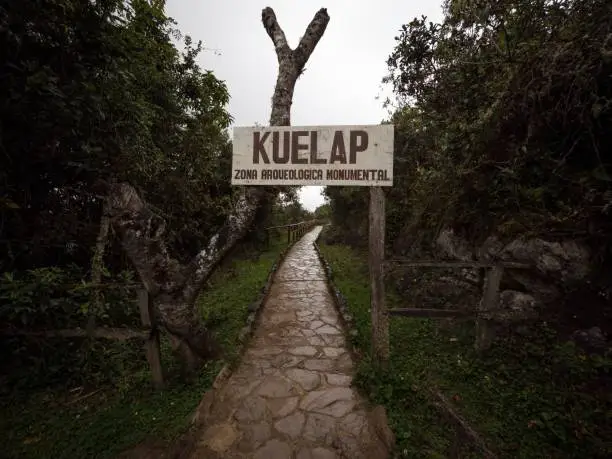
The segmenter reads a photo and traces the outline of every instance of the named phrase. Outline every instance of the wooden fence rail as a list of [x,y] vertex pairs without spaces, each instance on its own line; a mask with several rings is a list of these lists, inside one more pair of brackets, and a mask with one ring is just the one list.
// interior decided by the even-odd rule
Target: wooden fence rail
[[[101,327],[90,329],[84,328],[41,330],[25,330],[12,327],[7,327],[0,330],[0,336],[15,336],[51,338],[97,338],[124,341],[132,339],[143,339],[146,357],[151,370],[153,383],[156,388],[163,388],[164,380],[161,362],[160,338],[158,325],[155,320],[153,305],[147,291],[139,284],[140,288],[136,290],[136,299],[140,313],[143,329],[136,329],[125,327]],[[135,285],[125,284],[129,289]]]
[[503,266],[504,268],[519,269],[526,269],[531,267],[531,265],[517,262],[501,262],[467,261],[440,261],[432,260],[417,261],[399,258],[400,259],[393,259],[385,260],[384,265],[388,267],[395,264],[399,264],[403,266],[418,267],[451,268],[492,268],[498,266]]
[[0,330],[0,336],[18,336],[31,337],[54,338],[83,338],[87,337],[108,339],[121,341],[138,338],[145,339],[148,337],[148,332],[143,330],[137,330],[119,327],[114,328],[106,327],[96,328],[89,331],[83,328],[43,330],[26,330],[9,327]]
[[287,243],[289,244],[296,241],[302,237],[308,231],[318,223],[318,220],[312,220],[308,221],[304,221],[296,223],[284,225],[274,226],[265,228],[266,234],[266,245],[269,245],[270,239],[270,234],[271,230],[277,230],[286,229],[287,233]]
[[438,261],[424,260],[418,261],[400,258],[384,260],[383,265],[388,272],[398,265],[416,267],[449,268],[477,268],[486,270],[482,300],[475,310],[460,310],[413,308],[397,308],[385,310],[389,316],[398,316],[422,318],[441,318],[474,317],[476,322],[476,334],[474,347],[478,351],[484,351],[490,347],[494,339],[494,329],[492,315],[499,306],[500,286],[505,268],[512,269],[527,269],[531,267],[529,264],[501,261],[486,262],[482,261]]
[[[144,341],[145,355],[151,371],[154,386],[159,389],[164,386],[164,374],[162,365],[160,345],[160,329],[155,317],[155,309],[149,293],[143,288],[142,284],[115,284],[85,284],[86,288],[117,286],[136,290],[136,299],[139,309],[142,328],[136,329],[125,327],[99,327],[91,329],[83,328],[44,330],[25,330],[8,327],[0,330],[0,336],[14,336],[56,338],[98,338],[116,340],[140,339]],[[287,243],[291,244],[299,239],[318,223],[318,219],[290,224],[266,228],[266,240],[269,245],[270,230],[277,229],[287,229]],[[84,284],[65,284],[65,287],[74,288]]]

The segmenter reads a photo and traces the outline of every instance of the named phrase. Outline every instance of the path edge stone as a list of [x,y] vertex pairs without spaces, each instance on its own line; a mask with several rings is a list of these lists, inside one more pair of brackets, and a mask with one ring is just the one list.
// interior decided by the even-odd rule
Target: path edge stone
[[[331,266],[325,258],[318,245],[319,240],[323,232],[324,226],[312,244],[323,266],[325,273],[327,287],[331,294],[335,306],[340,316],[344,326],[345,333],[348,335],[349,351],[352,355],[354,360],[360,360],[362,356],[358,349],[354,345],[352,339],[358,335],[358,331],[355,325],[355,322],[348,308],[347,300],[333,281],[333,272]],[[372,457],[381,458],[390,456],[395,447],[395,437],[393,431],[390,429],[384,406],[380,405],[373,405],[369,411],[368,416],[368,424],[370,427],[370,433],[375,440],[375,443],[371,445],[370,453]]]
[[359,351],[353,344],[352,338],[356,337],[358,335],[358,331],[355,325],[355,321],[350,313],[346,299],[339,289],[335,284],[333,280],[333,272],[331,266],[327,261],[321,251],[318,245],[318,241],[323,233],[323,229],[322,229],[315,240],[312,244],[324,269],[327,287],[330,292],[333,299],[334,305],[342,320],[348,339],[350,352],[358,359],[362,356]]

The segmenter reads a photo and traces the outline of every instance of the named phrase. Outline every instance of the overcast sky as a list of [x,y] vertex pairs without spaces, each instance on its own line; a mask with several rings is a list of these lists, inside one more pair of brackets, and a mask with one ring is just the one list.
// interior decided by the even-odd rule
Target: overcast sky
[[[324,0],[320,2],[289,0],[167,0],[166,8],[168,15],[175,19],[182,33],[190,36],[196,41],[201,40],[206,50],[200,55],[199,62],[202,68],[213,71],[218,78],[226,82],[231,96],[229,110],[236,126],[269,125],[270,104],[277,73],[277,63],[273,45],[261,23],[261,10],[268,5],[273,8],[292,49],[297,45],[309,22],[319,8],[326,7],[330,18],[326,32],[306,65],[306,71],[297,81],[292,108],[292,125],[331,125],[378,124],[388,115],[382,105],[389,91],[381,89],[381,79],[386,73],[386,59],[393,49],[398,30],[416,16],[426,15],[431,21],[439,21],[442,15],[441,0]],[[322,204],[321,187],[303,187],[300,193],[301,202],[310,211]]]

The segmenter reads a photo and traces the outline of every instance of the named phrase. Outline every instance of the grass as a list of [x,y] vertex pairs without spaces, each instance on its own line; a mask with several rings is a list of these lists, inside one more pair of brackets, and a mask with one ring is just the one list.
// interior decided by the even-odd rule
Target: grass
[[[477,432],[481,434],[489,447],[501,457],[516,458],[601,458],[612,456],[612,404],[606,384],[610,381],[611,359],[601,356],[587,355],[570,344],[559,340],[553,328],[544,323],[534,324],[527,335],[503,337],[484,357],[473,352],[474,335],[472,322],[442,325],[434,320],[409,318],[392,318],[390,325],[391,359],[388,371],[371,368],[367,357],[370,347],[369,286],[366,254],[342,245],[328,245],[320,243],[321,251],[332,267],[335,284],[345,296],[359,332],[354,343],[366,357],[359,364],[356,382],[372,400],[386,407],[392,428],[397,436],[396,457],[423,458],[443,458],[447,457],[474,458],[483,457],[464,439],[456,440],[455,430],[432,404],[431,387],[438,388]],[[406,305],[408,298],[401,299],[388,287],[387,303],[389,307]]]
[[[0,457],[32,459],[103,459],[116,457],[121,451],[148,439],[169,444],[185,431],[202,395],[211,385],[217,373],[226,362],[235,360],[237,356],[237,336],[246,319],[248,304],[256,299],[274,262],[286,244],[279,240],[273,240],[269,249],[262,253],[252,250],[243,250],[224,262],[214,274],[198,300],[198,305],[205,319],[210,325],[223,351],[223,358],[208,363],[192,382],[185,382],[176,377],[168,381],[168,388],[162,391],[151,390],[150,377],[140,343],[124,343],[101,346],[105,359],[114,359],[118,367],[127,359],[142,359],[135,365],[125,365],[131,369],[113,381],[113,386],[88,388],[98,391],[81,400],[66,390],[17,391],[0,401],[0,428],[4,445]],[[177,363],[172,358],[167,342],[162,342],[163,363],[171,376],[177,374]]]

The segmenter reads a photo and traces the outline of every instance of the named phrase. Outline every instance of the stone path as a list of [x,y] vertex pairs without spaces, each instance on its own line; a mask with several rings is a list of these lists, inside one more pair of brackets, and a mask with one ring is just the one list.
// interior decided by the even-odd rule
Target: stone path
[[327,289],[324,271],[312,245],[321,229],[317,227],[295,244],[278,271],[268,299],[262,311],[259,324],[240,365],[216,395],[206,425],[192,458],[259,459],[377,459],[383,456],[376,445],[374,432],[369,424],[364,402],[351,387],[353,365],[332,299]]

